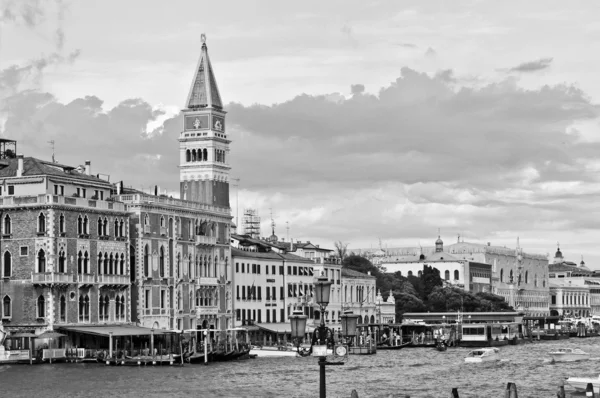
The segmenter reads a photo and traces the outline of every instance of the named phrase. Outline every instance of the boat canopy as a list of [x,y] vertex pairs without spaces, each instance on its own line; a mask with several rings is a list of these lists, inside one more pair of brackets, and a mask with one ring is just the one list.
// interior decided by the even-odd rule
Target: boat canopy
[[129,325],[113,325],[111,326],[63,326],[59,328],[61,330],[71,332],[101,336],[110,336],[112,332],[112,337],[123,336],[148,336],[153,334],[156,335],[172,334],[177,333],[169,330],[157,329],[153,329]]
[[[291,333],[291,327],[290,323],[264,323],[260,324],[256,324],[260,329],[279,334],[284,334]],[[315,328],[311,326],[307,325],[306,328],[306,333],[312,333]]]

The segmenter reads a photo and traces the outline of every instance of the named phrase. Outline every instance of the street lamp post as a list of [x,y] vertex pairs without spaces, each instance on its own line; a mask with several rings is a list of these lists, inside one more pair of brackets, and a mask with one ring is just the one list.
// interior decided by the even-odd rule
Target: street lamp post
[[[335,346],[333,330],[325,326],[324,315],[325,310],[328,305],[332,282],[322,275],[315,283],[315,301],[319,305],[320,313],[320,325],[313,331],[310,348],[300,347],[301,340],[305,337],[307,320],[308,317],[298,310],[293,311],[293,314],[289,316],[291,327],[291,337],[296,340],[296,345],[297,351],[300,356],[319,356],[320,378],[320,398],[326,398],[326,382],[325,365],[343,365],[345,362],[328,362],[326,359],[328,349],[334,350],[335,355],[345,357],[347,354],[347,347],[343,345]],[[346,338],[353,338],[356,334],[356,327],[358,319],[358,315],[353,315],[350,311],[341,316],[342,324],[342,335]]]

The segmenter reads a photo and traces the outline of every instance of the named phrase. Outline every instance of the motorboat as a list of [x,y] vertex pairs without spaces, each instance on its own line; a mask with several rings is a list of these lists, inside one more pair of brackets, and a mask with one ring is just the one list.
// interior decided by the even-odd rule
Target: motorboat
[[249,354],[251,355],[255,355],[260,358],[261,357],[295,357],[299,355],[297,351],[293,347],[287,346],[260,346],[252,345]]
[[499,349],[495,348],[482,348],[471,351],[465,359],[465,363],[472,363],[491,362],[500,360],[499,355]]
[[553,361],[557,362],[568,361],[574,361],[587,360],[590,358],[590,354],[585,352],[578,348],[558,348],[558,349],[549,353]]
[[600,375],[598,378],[586,377],[570,377],[565,380],[565,383],[569,385],[574,388],[578,392],[585,392],[587,387],[588,383],[592,383],[594,392],[596,394],[600,393]]

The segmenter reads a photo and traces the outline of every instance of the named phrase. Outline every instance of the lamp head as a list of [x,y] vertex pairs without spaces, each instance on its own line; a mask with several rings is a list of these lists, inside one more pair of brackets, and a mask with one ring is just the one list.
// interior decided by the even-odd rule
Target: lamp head
[[291,337],[300,339],[304,337],[306,330],[307,319],[308,317],[301,312],[303,311],[298,310],[294,310],[291,316],[289,316],[291,327]]
[[315,289],[315,302],[321,306],[325,307],[329,304],[329,300],[332,282],[328,278],[324,276],[320,276],[314,283]]
[[342,335],[345,337],[352,337],[356,336],[357,332],[357,327],[359,315],[355,315],[352,311],[345,311],[341,317]]

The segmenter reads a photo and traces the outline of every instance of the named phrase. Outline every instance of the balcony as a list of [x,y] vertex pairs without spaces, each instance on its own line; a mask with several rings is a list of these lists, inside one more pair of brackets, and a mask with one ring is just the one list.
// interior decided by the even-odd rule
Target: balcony
[[209,246],[216,245],[217,241],[216,237],[210,236],[197,235],[196,238],[196,245],[205,245]]
[[201,277],[199,278],[198,279],[198,284],[203,285],[218,285],[218,281],[216,277]]
[[100,274],[102,275],[98,275],[98,282],[99,284],[108,285],[128,285],[130,284],[130,280],[129,276],[125,275],[108,275]]
[[41,194],[43,195],[21,196],[13,196],[0,198],[0,206],[29,206],[27,205],[36,206],[42,204],[46,204],[50,205],[54,204],[61,205],[67,205],[79,207],[102,209],[103,210],[113,210],[122,212],[126,210],[126,207],[124,203],[116,202],[114,201],[92,200],[84,198],[60,196],[59,195]]
[[91,285],[95,283],[96,282],[95,275],[91,274],[78,274],[77,277],[77,283],[81,285]]
[[144,224],[143,229],[144,234],[150,234],[151,232],[151,226],[149,225],[145,225]]
[[167,234],[167,228],[165,227],[160,227],[160,235],[162,236],[166,236]]
[[197,307],[196,310],[196,317],[204,316],[209,315],[217,315],[218,313],[218,308],[215,306],[210,306],[206,307]]
[[207,211],[229,216],[231,209],[227,207],[220,207],[202,203],[171,198],[164,196],[156,196],[141,194],[132,194],[130,195],[118,195],[113,197],[114,200],[128,204],[161,204],[178,207],[182,209],[190,209]]
[[48,272],[44,273],[32,273],[31,276],[32,283],[38,285],[47,285],[64,284],[68,284],[72,282],[72,278],[71,274],[61,273]]

